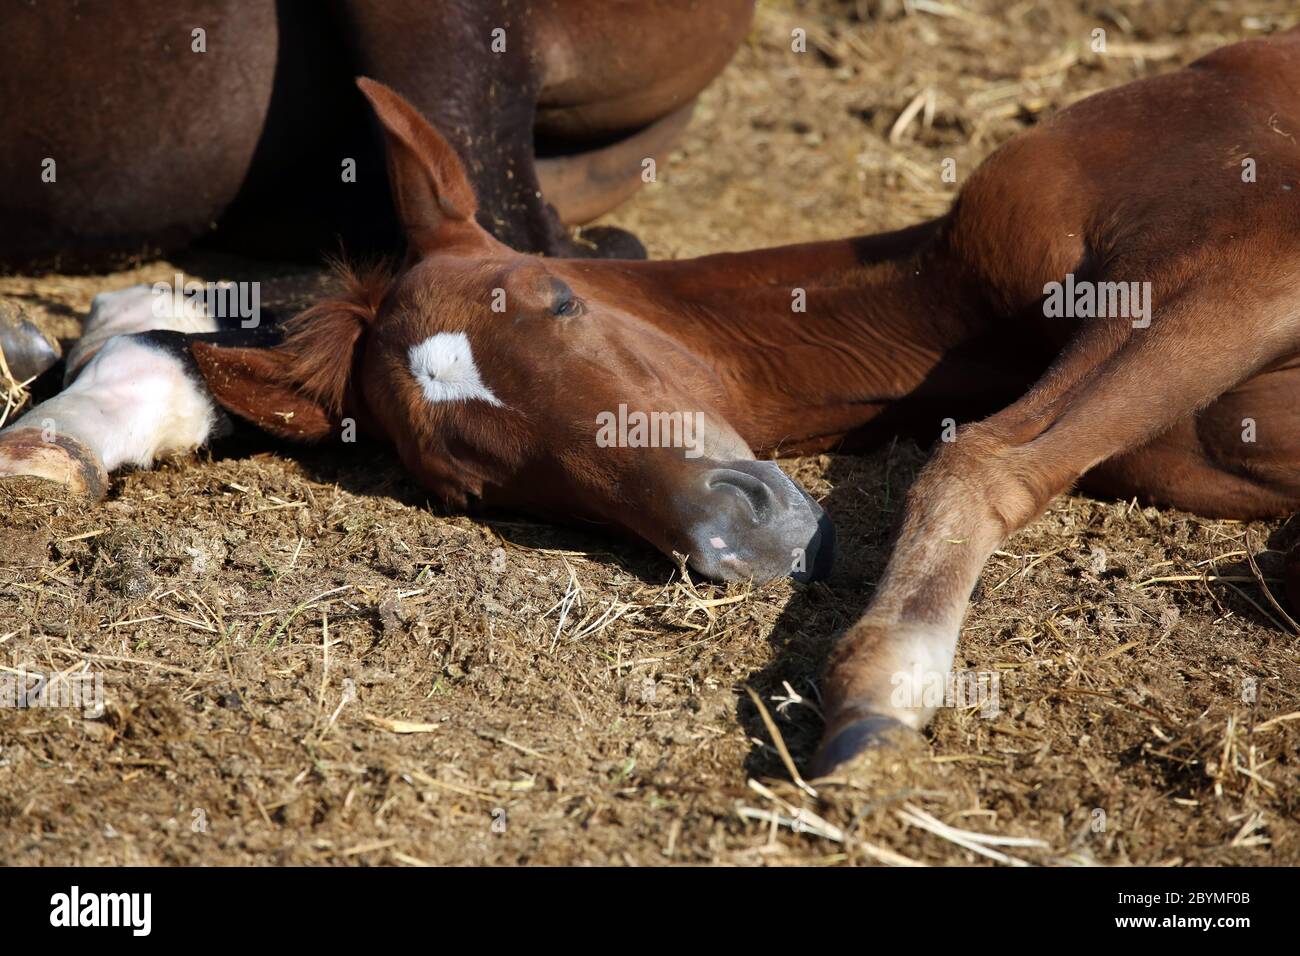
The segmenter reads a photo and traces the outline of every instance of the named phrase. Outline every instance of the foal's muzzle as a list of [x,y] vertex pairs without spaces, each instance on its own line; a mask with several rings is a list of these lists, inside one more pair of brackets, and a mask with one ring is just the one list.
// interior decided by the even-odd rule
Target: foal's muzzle
[[834,530],[822,508],[771,461],[737,460],[703,471],[690,499],[697,518],[687,529],[690,568],[708,577],[726,581],[752,580],[760,582],[787,575],[804,582],[828,576],[834,557]]

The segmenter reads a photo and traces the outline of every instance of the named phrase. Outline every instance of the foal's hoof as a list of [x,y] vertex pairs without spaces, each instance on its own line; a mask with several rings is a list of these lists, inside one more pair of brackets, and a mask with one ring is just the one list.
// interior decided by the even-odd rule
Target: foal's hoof
[[59,346],[26,317],[22,309],[11,302],[0,300],[0,351],[12,377],[19,382],[24,382],[35,378],[55,364],[60,358]]
[[65,435],[47,435],[39,428],[21,426],[0,432],[0,478],[29,477],[42,479],[61,485],[71,494],[97,500],[104,496],[108,487],[108,475],[95,453],[78,440]]
[[814,778],[828,777],[864,763],[870,763],[881,757],[893,759],[900,755],[929,753],[924,740],[918,732],[889,716],[863,710],[850,710],[828,723],[811,768]]

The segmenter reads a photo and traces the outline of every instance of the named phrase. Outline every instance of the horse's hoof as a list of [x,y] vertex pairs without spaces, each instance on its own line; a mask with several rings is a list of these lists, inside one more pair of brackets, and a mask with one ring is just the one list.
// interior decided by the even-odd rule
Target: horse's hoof
[[27,477],[43,479],[63,486],[69,493],[95,500],[102,498],[108,490],[108,474],[92,450],[76,439],[65,435],[47,435],[39,428],[19,426],[0,432],[0,478]]
[[647,258],[647,251],[639,239],[632,233],[617,227],[609,226],[595,226],[582,229],[576,244],[585,249],[578,254],[589,258],[643,260]]
[[878,756],[896,757],[900,753],[928,751],[923,738],[918,732],[892,717],[863,710],[850,710],[828,724],[811,767],[814,779],[834,775]]
[[21,308],[11,302],[0,300],[0,351],[12,377],[19,382],[25,382],[35,378],[58,362],[61,354],[57,343],[50,339],[26,316]]

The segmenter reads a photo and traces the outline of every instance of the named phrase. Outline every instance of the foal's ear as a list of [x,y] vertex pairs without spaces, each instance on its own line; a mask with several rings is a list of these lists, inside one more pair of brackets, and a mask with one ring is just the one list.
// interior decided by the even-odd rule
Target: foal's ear
[[272,347],[229,347],[206,341],[195,341],[190,350],[214,400],[226,410],[279,437],[308,442],[320,441],[338,432],[346,416],[358,413],[360,403],[355,399],[353,377],[366,329],[376,320],[391,278],[383,263],[357,272],[340,265],[337,270],[343,285],[342,295],[325,299],[283,323],[284,340]]
[[390,183],[396,212],[413,251],[424,254],[439,244],[439,234],[449,223],[472,223],[477,207],[476,197],[457,152],[424,118],[413,106],[391,88],[368,78],[361,77],[355,82],[369,101],[384,131]]
[[199,341],[191,345],[191,352],[214,400],[227,411],[278,437],[305,442],[323,441],[338,429],[342,416],[333,411],[319,398],[303,391],[294,379],[294,357],[281,348],[247,348],[225,347],[209,342]]

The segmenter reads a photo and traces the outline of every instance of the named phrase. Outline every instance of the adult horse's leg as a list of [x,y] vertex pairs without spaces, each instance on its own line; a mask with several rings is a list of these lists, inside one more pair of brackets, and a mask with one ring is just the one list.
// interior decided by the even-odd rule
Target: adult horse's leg
[[[1206,268],[1195,284],[1173,289],[1156,286],[1153,300],[1157,307],[1149,328],[1134,328],[1124,319],[1097,320],[1081,330],[1052,367],[1024,398],[989,419],[959,429],[955,442],[941,446],[911,488],[893,553],[868,611],[839,641],[831,656],[825,686],[827,724],[814,769],[825,774],[904,727],[920,729],[935,711],[928,688],[947,679],[968,599],[984,562],[1001,541],[1040,514],[1050,501],[1096,465],[1146,443],[1294,349],[1296,302],[1260,302],[1258,289],[1271,287],[1261,277]],[[1224,350],[1224,316],[1235,316],[1232,340],[1250,346]],[[1213,262],[1214,250],[1205,250],[1205,261]]]
[[585,222],[615,207],[642,185],[646,159],[662,167],[672,146],[687,124],[696,96],[723,70],[749,29],[755,0],[714,0],[706,5],[693,0],[663,0],[654,4],[611,5],[603,0],[534,0],[532,24],[543,80],[538,96],[535,130],[545,156],[537,161],[544,195],[569,225]]
[[74,492],[98,499],[106,492],[108,474],[125,465],[148,466],[160,457],[197,448],[207,440],[221,419],[183,344],[186,334],[217,331],[217,323],[187,302],[181,309],[160,316],[153,310],[156,299],[148,285],[96,296],[84,333],[68,355],[67,388],[33,408],[0,433],[0,476],[36,476],[64,485]]
[[626,138],[605,146],[536,160],[536,172],[543,196],[564,225],[580,225],[595,219],[630,198],[642,184],[641,176],[646,158],[662,163],[689,122],[695,104],[691,102]]
[[276,70],[277,26],[273,0],[250,0],[235,7],[188,0],[126,0],[109,4],[11,4],[0,15],[0,243],[0,267],[84,268],[182,246],[208,231],[241,188],[259,140]]
[[[593,249],[570,239],[552,202],[564,209],[569,223],[588,219],[618,204],[640,183],[644,158],[660,160],[684,123],[686,107],[729,59],[747,27],[753,0],[722,0],[708,5],[678,0],[653,5],[609,4],[599,0],[504,0],[433,4],[410,0],[339,0],[337,7],[357,70],[398,90],[458,150],[478,199],[480,224],[516,250],[559,256],[591,256]],[[645,255],[637,242],[621,230],[588,230],[598,255]],[[545,194],[535,151],[535,133],[556,151],[544,161],[546,183],[558,194]]]
[[533,160],[533,127],[541,75],[532,53],[534,40],[527,6],[508,0],[485,0],[473,3],[427,3],[420,0],[341,0],[336,4],[344,36],[348,39],[355,72],[379,80],[401,93],[457,148],[478,197],[481,224],[502,241],[521,251],[557,253],[567,250],[568,236],[554,211],[543,202]]

